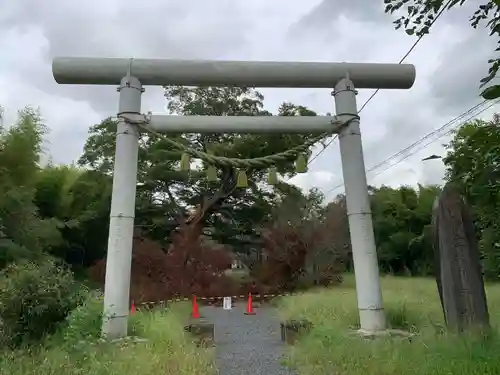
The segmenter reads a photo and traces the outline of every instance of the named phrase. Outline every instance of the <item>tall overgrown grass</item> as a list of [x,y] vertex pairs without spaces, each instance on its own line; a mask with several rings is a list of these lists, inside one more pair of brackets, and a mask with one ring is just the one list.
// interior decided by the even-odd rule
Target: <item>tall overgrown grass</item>
[[120,343],[107,343],[99,342],[101,302],[93,300],[74,310],[58,331],[40,344],[13,351],[6,350],[0,354],[0,375],[74,375],[78,374],[117,375],[131,374],[138,375],[166,375],[171,374],[182,375],[215,374],[211,351],[198,349],[183,330],[183,324],[189,314],[189,305],[177,304],[165,311],[139,312],[131,317],[130,327],[131,333],[147,340],[143,342],[124,341]]
[[384,277],[382,283],[384,302],[388,321],[391,327],[410,331],[416,334],[411,341],[395,338],[379,338],[373,341],[366,341],[355,335],[349,330],[357,328],[358,324],[355,289],[353,278],[347,277],[344,286],[330,289],[320,289],[281,300],[279,306],[283,319],[305,317],[312,321],[313,325],[312,331],[287,352],[287,365],[297,368],[300,375],[345,375],[369,375],[373,374],[396,375],[448,375],[452,374],[475,375],[500,374],[500,337],[498,336],[500,320],[500,285],[487,285],[488,300],[493,332],[487,336],[469,335],[459,336],[445,332],[443,318],[435,283],[432,279]]

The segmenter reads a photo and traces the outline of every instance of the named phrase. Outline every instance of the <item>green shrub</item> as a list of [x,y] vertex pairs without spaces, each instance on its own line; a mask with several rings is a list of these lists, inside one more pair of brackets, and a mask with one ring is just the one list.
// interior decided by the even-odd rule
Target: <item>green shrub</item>
[[[69,348],[77,348],[88,343],[94,343],[101,338],[101,333],[104,299],[102,292],[97,290],[86,291],[84,301],[70,312],[65,320],[59,327],[56,332],[51,338],[49,343],[60,346],[62,345]],[[144,319],[143,314],[136,314],[129,316],[128,323],[128,335],[133,336],[141,336],[144,332],[144,328],[143,323]]]
[[103,301],[102,294],[96,291],[88,292],[83,303],[78,306],[70,312],[65,321],[61,326],[56,336],[59,336],[65,344],[74,345],[82,341],[94,341],[100,337],[101,327],[102,323]]
[[75,281],[71,272],[63,263],[50,258],[46,258],[38,263],[26,261],[10,265],[0,273],[0,344],[7,345],[13,347],[42,339],[48,334],[54,332],[58,324],[66,318],[70,311],[82,302],[81,286]]

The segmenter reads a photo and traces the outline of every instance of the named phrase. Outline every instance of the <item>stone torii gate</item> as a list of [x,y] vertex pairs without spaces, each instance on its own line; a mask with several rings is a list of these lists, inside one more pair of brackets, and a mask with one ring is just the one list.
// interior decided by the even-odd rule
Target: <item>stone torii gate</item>
[[[355,274],[360,327],[363,332],[378,332],[386,329],[372,221],[356,101],[356,88],[377,89],[410,89],[415,81],[415,66],[406,64],[299,62],[261,62],[111,58],[81,58],[61,57],[54,59],[52,68],[55,81],[60,84],[118,85],[119,101],[117,134],[106,270],[102,334],[111,339],[126,336],[129,310],[129,295],[136,191],[139,130],[137,120],[156,132],[183,133],[223,132],[244,133],[311,133],[338,132]],[[141,115],[141,96],[144,85],[232,86],[297,88],[332,88],[337,116],[295,117],[264,116],[260,117],[239,117]]]

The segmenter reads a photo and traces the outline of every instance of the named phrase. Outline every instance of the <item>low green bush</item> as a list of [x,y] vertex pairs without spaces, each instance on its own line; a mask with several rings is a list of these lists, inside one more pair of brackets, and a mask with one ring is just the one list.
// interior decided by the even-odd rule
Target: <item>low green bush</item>
[[[65,321],[61,323],[59,328],[55,334],[51,337],[50,342],[56,342],[58,346],[63,345],[69,348],[75,348],[87,343],[93,343],[101,338],[101,333],[104,299],[102,292],[97,290],[87,291],[83,302],[70,312]],[[129,336],[139,336],[144,332],[142,321],[138,313],[129,317],[128,324],[129,325],[128,332]]]
[[51,341],[57,340],[58,344],[63,343],[69,347],[74,346],[81,342],[88,341],[94,341],[100,337],[103,307],[103,301],[101,293],[97,291],[88,291],[83,302],[70,312],[65,321],[61,323],[59,328]]
[[74,278],[72,272],[61,262],[50,258],[46,258],[38,262],[24,261],[12,264],[0,272],[0,346],[16,347],[39,340],[54,332],[60,323],[65,320],[69,313],[81,303],[85,295],[85,290]]

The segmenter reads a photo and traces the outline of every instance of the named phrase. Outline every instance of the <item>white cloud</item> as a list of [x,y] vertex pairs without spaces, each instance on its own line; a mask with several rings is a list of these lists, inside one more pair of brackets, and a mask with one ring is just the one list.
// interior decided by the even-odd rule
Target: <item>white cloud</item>
[[[51,129],[49,148],[55,162],[70,162],[80,156],[89,126],[116,112],[117,95],[114,87],[62,86],[55,83],[51,73],[51,61],[54,56],[95,56],[320,61],[397,62],[415,40],[394,30],[391,17],[383,14],[383,1],[364,0],[362,6],[349,0],[316,0],[312,2],[279,0],[265,1],[221,0],[216,2],[196,1],[153,0],[143,3],[130,0],[90,0],[83,2],[53,0],[50,7],[40,7],[36,0],[17,0],[3,5],[0,17],[0,86],[0,103],[8,110],[5,121],[12,121],[17,109],[29,104],[40,107],[46,123]],[[469,27],[467,19],[474,7],[468,7],[445,13],[436,23],[431,33],[423,39],[407,60],[417,66],[417,81],[411,90],[381,91],[361,114],[363,141],[367,169],[379,163],[478,102],[478,79],[486,74],[486,62],[495,47],[495,42],[483,28],[475,30]],[[421,159],[429,154],[443,155],[442,139],[382,173],[386,165],[368,174],[369,183],[394,185],[439,182],[443,174],[442,163],[438,160],[422,163]],[[331,197],[343,189],[331,190],[343,181],[338,148],[336,141],[311,164],[309,173],[295,177],[292,181],[305,188],[318,187]],[[334,106],[329,90],[303,90],[265,89],[266,104],[270,110],[276,110],[281,102],[290,101],[308,106],[319,113],[333,112]],[[161,89],[147,87],[143,99],[143,111],[163,111],[165,104]],[[358,96],[359,107],[372,93],[364,89]]]
[[307,191],[315,187],[322,191],[326,191],[330,188],[332,181],[334,181],[337,176],[333,173],[327,171],[321,170],[319,171],[312,171],[308,173],[299,174],[290,179],[289,182],[297,185]]

